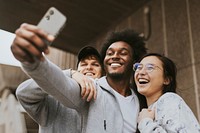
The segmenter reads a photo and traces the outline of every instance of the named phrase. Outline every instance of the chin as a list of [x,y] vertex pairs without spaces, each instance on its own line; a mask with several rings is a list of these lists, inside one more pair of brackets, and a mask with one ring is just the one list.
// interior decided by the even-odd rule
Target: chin
[[114,79],[119,79],[123,78],[123,74],[121,73],[110,73],[106,74],[110,77],[112,77]]
[[143,95],[145,94],[146,90],[145,89],[137,88],[138,92]]

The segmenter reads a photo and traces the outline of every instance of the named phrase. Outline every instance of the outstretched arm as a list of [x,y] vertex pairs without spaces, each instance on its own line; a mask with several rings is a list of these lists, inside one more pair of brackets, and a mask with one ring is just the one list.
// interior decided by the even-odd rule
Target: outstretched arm
[[44,91],[51,95],[65,105],[72,108],[78,108],[83,101],[81,98],[80,94],[81,94],[79,85],[76,81],[69,77],[65,76],[61,69],[54,64],[47,60],[43,55],[43,53],[47,54],[48,52],[48,45],[42,40],[45,39],[51,42],[54,39],[53,36],[47,34],[36,26],[27,24],[22,24],[20,28],[16,31],[16,36],[11,47],[12,52],[16,59],[17,59],[22,63],[23,69],[43,90]]
[[[49,95],[41,89],[33,79],[30,79],[25,81],[19,85],[16,91],[16,95],[19,101],[24,108],[31,117],[41,125],[46,126],[46,124],[51,124],[52,121],[54,120],[58,105],[59,105],[59,102],[51,96]],[[78,72],[74,73],[76,76],[71,75],[71,71],[70,69],[63,71],[65,75],[66,76],[70,77],[71,76],[77,78],[77,82],[82,82],[80,83],[85,84],[85,82],[92,85],[94,84],[92,79],[90,79],[87,77]],[[83,90],[82,88],[82,92],[84,92],[82,96],[83,100],[86,97],[90,101],[94,95],[94,91],[96,92],[96,88],[95,90],[92,90],[94,88],[86,88]],[[46,123],[47,121],[48,115],[52,116],[48,119],[48,123]],[[91,98],[90,96],[91,94],[92,96]],[[85,93],[84,91],[85,89]],[[88,90],[88,94],[87,92]]]
[[[58,102],[52,97],[40,89],[38,85],[31,79],[25,81],[19,85],[16,91],[16,95],[20,103],[29,115],[39,124],[43,126],[47,126],[47,124],[49,124],[54,121],[57,109]],[[50,116],[52,117],[47,117]],[[47,122],[48,120],[48,123]]]

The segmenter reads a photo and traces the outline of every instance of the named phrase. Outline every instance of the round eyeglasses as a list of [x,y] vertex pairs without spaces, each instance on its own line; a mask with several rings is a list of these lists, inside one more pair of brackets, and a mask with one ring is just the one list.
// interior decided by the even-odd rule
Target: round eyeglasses
[[136,72],[138,72],[142,70],[144,66],[144,70],[145,69],[147,73],[149,73],[156,69],[156,68],[160,68],[158,69],[162,70],[160,67],[154,64],[151,64],[149,63],[145,65],[140,63],[135,63],[133,66],[133,70]]

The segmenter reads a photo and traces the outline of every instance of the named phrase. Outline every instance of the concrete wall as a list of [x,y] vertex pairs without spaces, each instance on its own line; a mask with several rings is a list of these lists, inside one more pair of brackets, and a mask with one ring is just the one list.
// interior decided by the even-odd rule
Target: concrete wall
[[[122,29],[127,28],[133,28],[138,32],[143,33],[147,36],[149,30],[148,23],[148,18],[146,14],[145,16],[144,10],[147,6],[150,10],[150,21],[151,35],[147,42],[147,46],[150,52],[156,52],[167,55],[170,58],[176,63],[178,70],[178,93],[183,97],[186,102],[191,108],[200,121],[200,58],[200,38],[199,40],[200,32],[200,24],[199,26],[200,18],[200,4],[199,0],[153,0],[148,3],[142,8],[124,20],[116,27],[111,27],[110,31]],[[98,40],[96,45],[99,49],[102,41],[106,34]]]

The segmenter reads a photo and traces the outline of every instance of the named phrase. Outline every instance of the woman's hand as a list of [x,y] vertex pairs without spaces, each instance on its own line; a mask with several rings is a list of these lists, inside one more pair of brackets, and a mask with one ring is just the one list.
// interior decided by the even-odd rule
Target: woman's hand
[[138,124],[142,119],[147,118],[151,118],[153,121],[155,117],[155,110],[153,109],[154,110],[148,109],[141,109],[143,110],[139,113],[138,120]]

